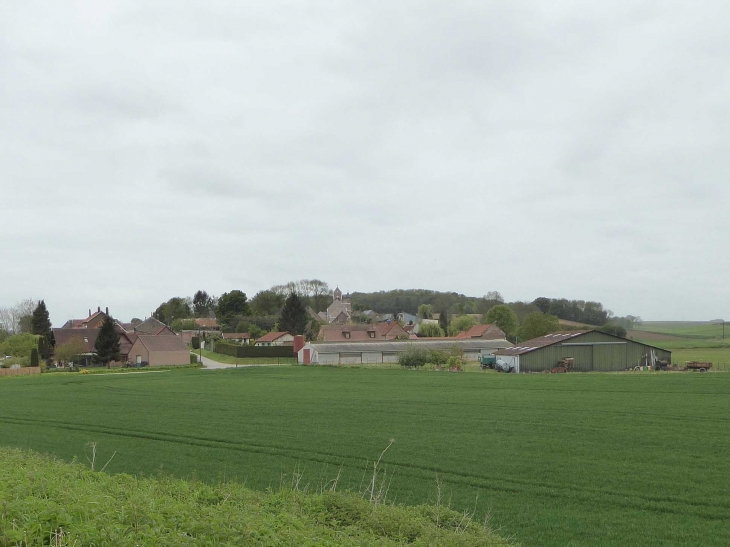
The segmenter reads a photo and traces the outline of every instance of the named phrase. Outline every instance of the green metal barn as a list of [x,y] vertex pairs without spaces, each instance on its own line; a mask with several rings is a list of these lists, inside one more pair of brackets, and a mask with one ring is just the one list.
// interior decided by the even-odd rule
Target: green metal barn
[[501,349],[495,352],[496,356],[517,372],[539,372],[554,369],[563,358],[574,358],[574,371],[596,371],[604,372],[628,370],[643,366],[651,366],[657,361],[671,362],[671,352],[628,339],[619,337],[598,331],[568,331],[549,334],[545,336],[522,342],[513,347]]

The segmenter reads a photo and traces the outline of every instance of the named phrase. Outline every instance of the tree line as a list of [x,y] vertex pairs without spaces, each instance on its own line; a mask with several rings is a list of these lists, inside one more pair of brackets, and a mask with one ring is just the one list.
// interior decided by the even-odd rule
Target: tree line
[[217,296],[211,295],[206,290],[199,290],[191,297],[174,297],[160,304],[153,314],[155,318],[169,325],[174,331],[198,329],[195,318],[215,317],[223,332],[248,332],[254,339],[270,331],[286,331],[295,334],[306,334],[312,338],[316,337],[319,323],[308,315],[307,307],[315,312],[324,311],[331,302],[331,291],[327,283],[316,279],[295,281],[259,291],[250,300],[244,291],[236,289]]

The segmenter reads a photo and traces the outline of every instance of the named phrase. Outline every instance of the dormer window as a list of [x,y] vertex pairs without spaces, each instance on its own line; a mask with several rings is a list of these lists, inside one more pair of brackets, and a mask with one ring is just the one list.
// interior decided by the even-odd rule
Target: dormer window
[[373,331],[369,331],[368,333],[370,338],[375,338],[375,332]]
[[88,338],[86,337],[84,337],[84,343],[88,343]]
[[343,331],[343,336],[347,339],[351,338],[350,337],[350,333],[349,331],[345,331],[344,333]]

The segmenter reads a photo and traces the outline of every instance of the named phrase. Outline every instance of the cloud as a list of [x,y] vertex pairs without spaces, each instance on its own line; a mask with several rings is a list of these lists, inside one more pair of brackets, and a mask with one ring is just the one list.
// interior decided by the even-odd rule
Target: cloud
[[552,2],[312,2],[92,2],[70,1],[6,3],[0,7],[0,204],[1,306],[29,296],[46,298],[55,324],[97,305],[108,306],[120,317],[143,316],[172,295],[189,295],[201,287],[214,294],[238,288],[250,293],[295,278],[318,277],[354,290],[423,287],[478,295],[498,289],[509,299],[531,299],[540,295],[599,300],[618,313],[665,319],[720,317],[727,306],[728,292],[719,274],[730,266],[725,252],[729,202],[728,117],[727,5],[718,0],[700,5],[647,1],[590,5],[572,0]]

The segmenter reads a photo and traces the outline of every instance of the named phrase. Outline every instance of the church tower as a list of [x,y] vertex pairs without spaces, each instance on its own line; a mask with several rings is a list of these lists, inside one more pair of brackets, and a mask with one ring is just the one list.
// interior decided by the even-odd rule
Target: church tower
[[342,293],[338,286],[335,288],[333,295],[333,301],[341,301],[342,299]]

